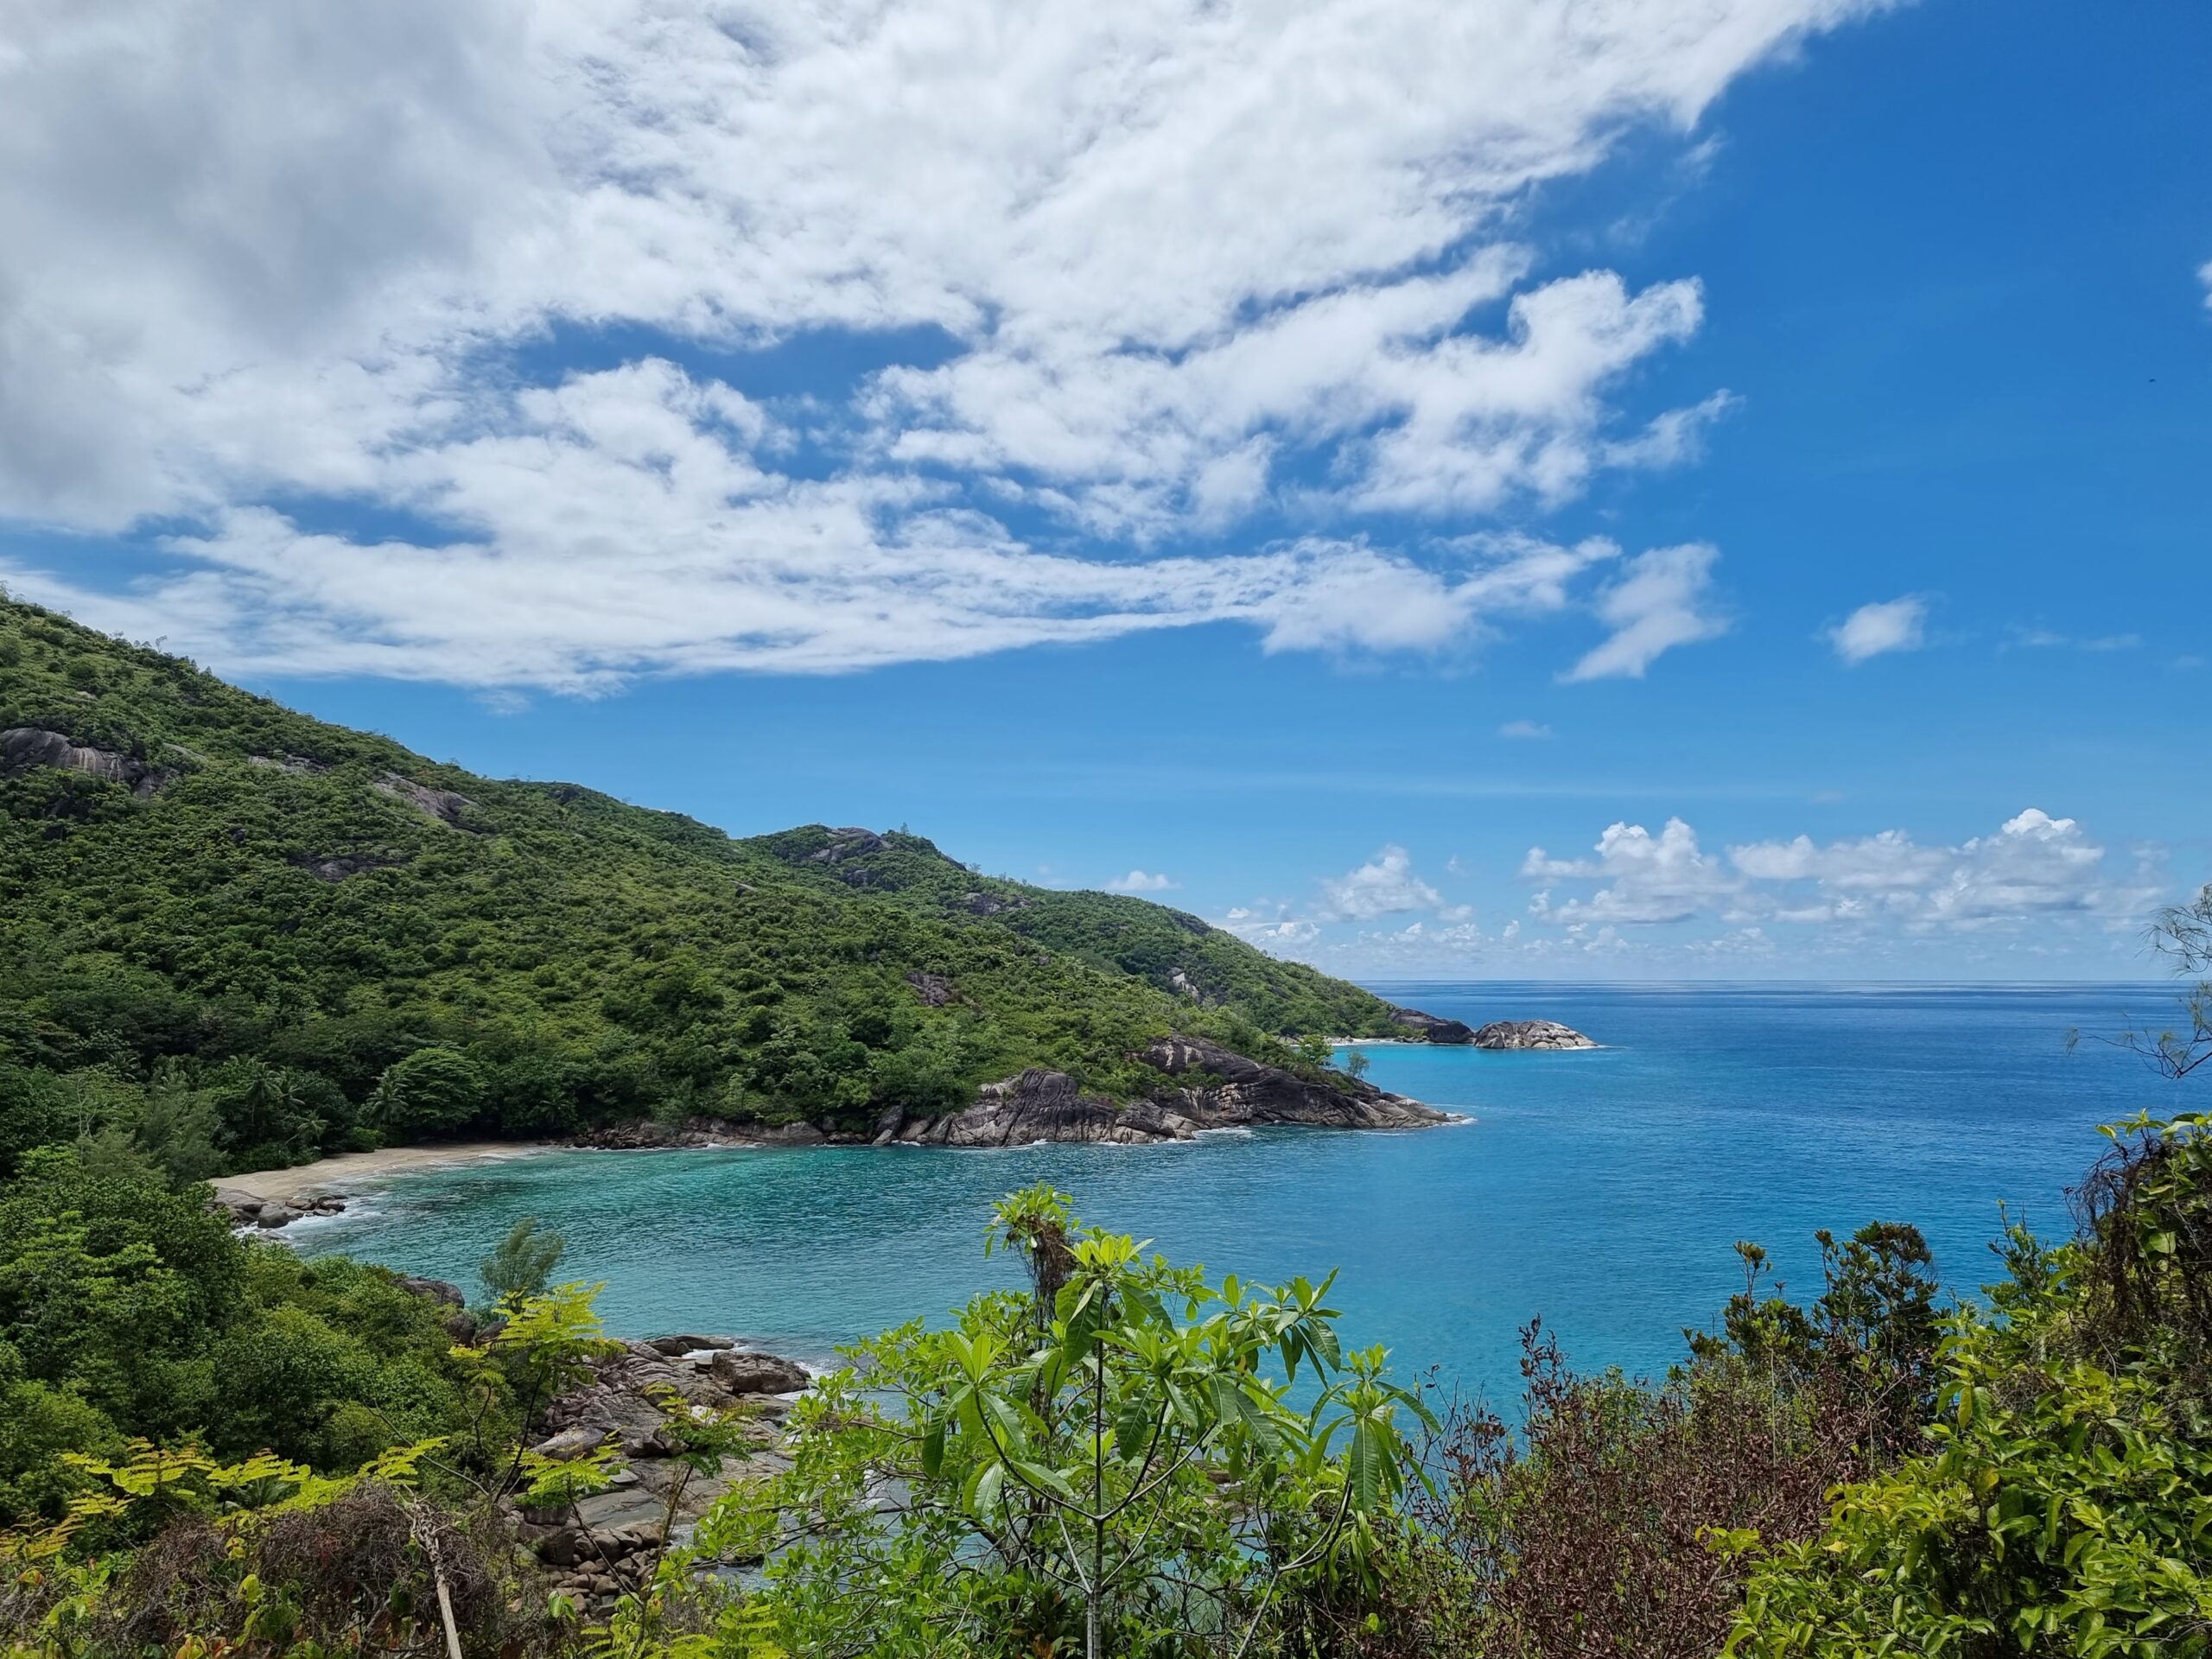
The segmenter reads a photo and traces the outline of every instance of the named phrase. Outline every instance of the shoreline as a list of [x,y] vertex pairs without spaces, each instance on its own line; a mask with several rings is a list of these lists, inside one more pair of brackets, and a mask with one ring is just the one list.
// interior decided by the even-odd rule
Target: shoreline
[[219,1194],[227,1192],[269,1202],[289,1203],[312,1192],[323,1192],[348,1196],[391,1176],[447,1166],[502,1160],[554,1149],[547,1143],[525,1141],[475,1141],[442,1145],[395,1147],[372,1151],[334,1154],[300,1166],[219,1177],[210,1182]]

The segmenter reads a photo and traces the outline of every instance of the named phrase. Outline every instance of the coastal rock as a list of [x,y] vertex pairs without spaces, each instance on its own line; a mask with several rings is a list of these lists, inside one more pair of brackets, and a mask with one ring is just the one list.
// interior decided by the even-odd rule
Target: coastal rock
[[1430,1043],[1444,1045],[1465,1045],[1475,1040],[1475,1032],[1463,1022],[1438,1017],[1409,1008],[1394,1007],[1389,1017],[1393,1024]]
[[1593,1048],[1599,1046],[1588,1037],[1559,1022],[1540,1020],[1491,1022],[1472,1033],[1471,1042],[1478,1047],[1491,1050],[1569,1050]]
[[977,1103],[952,1114],[898,1122],[893,1138],[904,1143],[969,1147],[1019,1146],[1041,1141],[1141,1143],[1160,1140],[1189,1138],[1193,1127],[1142,1102],[1122,1111],[1103,1097],[1084,1094],[1071,1076],[1034,1066],[1013,1077],[982,1086]]
[[536,1454],[551,1459],[566,1459],[581,1456],[601,1444],[601,1437],[589,1427],[572,1427],[549,1436],[531,1448]]
[[971,1147],[1019,1146],[1039,1141],[1141,1144],[1189,1140],[1202,1130],[1277,1123],[1366,1129],[1421,1128],[1452,1121],[1451,1116],[1338,1073],[1318,1082],[1251,1060],[1205,1039],[1175,1036],[1155,1040],[1136,1057],[1178,1084],[1119,1108],[1105,1098],[1084,1093],[1068,1075],[1039,1067],[982,1088],[977,1103],[958,1112],[928,1118],[879,1120],[875,1141]]
[[658,1354],[672,1358],[682,1358],[690,1354],[706,1350],[729,1350],[738,1346],[734,1339],[726,1336],[712,1335],[676,1334],[647,1339],[645,1345]]
[[141,798],[154,794],[169,780],[170,773],[121,753],[77,744],[64,734],[44,728],[23,727],[0,731],[0,776],[44,767],[71,770],[127,786]]
[[706,1363],[703,1370],[713,1381],[734,1395],[784,1394],[802,1391],[808,1386],[810,1376],[803,1366],[777,1356],[756,1351],[728,1351],[716,1352]]
[[212,1204],[214,1208],[227,1212],[234,1226],[249,1224],[256,1219],[264,1206],[264,1199],[238,1188],[217,1185],[212,1189]]
[[1319,1082],[1251,1059],[1205,1039],[1176,1035],[1155,1039],[1137,1057],[1172,1077],[1190,1079],[1179,1092],[1172,1110],[1200,1128],[1269,1124],[1300,1124],[1340,1128],[1389,1129],[1427,1127],[1453,1121],[1455,1116],[1341,1073],[1328,1073]]
[[[626,1342],[588,1362],[586,1380],[556,1399],[542,1416],[537,1450],[549,1456],[575,1457],[613,1440],[617,1460],[609,1470],[610,1489],[580,1499],[570,1508],[520,1510],[517,1531],[569,1592],[601,1608],[624,1587],[636,1582],[667,1528],[680,1544],[719,1497],[739,1482],[773,1476],[790,1465],[777,1448],[776,1403],[757,1395],[740,1395],[697,1366],[662,1351],[679,1344],[713,1347],[730,1338],[679,1334],[644,1342]],[[748,1446],[711,1473],[696,1471],[675,1454],[680,1448],[671,1429],[671,1414],[702,1408],[721,1412],[739,1404],[748,1409],[739,1423]],[[740,1357],[775,1370],[772,1381],[807,1380],[803,1367],[770,1354],[734,1355],[724,1347],[714,1355],[717,1363]]]

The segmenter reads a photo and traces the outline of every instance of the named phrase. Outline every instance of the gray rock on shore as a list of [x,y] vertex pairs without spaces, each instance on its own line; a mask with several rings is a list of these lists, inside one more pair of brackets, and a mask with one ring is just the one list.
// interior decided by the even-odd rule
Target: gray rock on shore
[[[784,1402],[772,1396],[804,1389],[809,1380],[804,1366],[777,1356],[743,1349],[730,1337],[681,1334],[630,1343],[590,1363],[588,1378],[549,1406],[535,1451],[550,1457],[575,1458],[612,1441],[620,1453],[608,1489],[558,1510],[518,1511],[517,1529],[566,1591],[599,1607],[638,1584],[647,1572],[672,1517],[677,1543],[719,1497],[740,1481],[772,1475],[789,1465],[776,1448]],[[749,1449],[712,1475],[699,1475],[673,1455],[678,1448],[670,1429],[672,1414],[690,1410],[726,1411],[745,1406]]]
[[266,1199],[239,1188],[217,1184],[213,1187],[213,1207],[227,1214],[233,1227],[274,1230],[308,1216],[330,1215],[341,1212],[346,1206],[344,1198],[337,1193],[319,1190],[301,1193],[292,1200]]

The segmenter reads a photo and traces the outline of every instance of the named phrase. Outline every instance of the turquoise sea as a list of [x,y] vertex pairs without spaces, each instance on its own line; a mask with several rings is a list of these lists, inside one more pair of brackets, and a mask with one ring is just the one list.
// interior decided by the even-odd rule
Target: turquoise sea
[[2103,1147],[2094,1126],[2142,1109],[2179,1110],[2190,1101],[2128,1055],[2088,1041],[2068,1052],[2069,1027],[2099,1034],[2168,1015],[2174,987],[1590,986],[1489,982],[1385,986],[1393,1000],[1473,1023],[1503,1016],[1559,1018],[1605,1045],[1586,1053],[1503,1054],[1422,1046],[1367,1046],[1373,1081],[1473,1118],[1451,1128],[1387,1135],[1287,1129],[1210,1135],[1190,1146],[1133,1148],[1054,1146],[986,1153],[849,1149],[555,1153],[399,1179],[332,1221],[300,1224],[295,1243],[310,1253],[340,1250],[475,1286],[473,1265],[517,1217],[535,1215],[569,1240],[563,1274],[606,1281],[601,1310],[617,1333],[730,1332],[818,1362],[852,1337],[943,1310],[1011,1271],[980,1249],[991,1201],[1009,1189],[1046,1179],[1074,1195],[1082,1215],[1209,1267],[1265,1281],[1336,1268],[1347,1338],[1389,1344],[1402,1376],[1435,1371],[1502,1402],[1517,1392],[1517,1327],[1539,1313],[1579,1363],[1656,1372],[1681,1354],[1681,1327],[1709,1322],[1741,1278],[1732,1241],[1764,1242],[1793,1285],[1816,1281],[1814,1229],[1896,1218],[1925,1230],[1948,1283],[1967,1294],[1989,1276],[2000,1203],[2047,1234],[2069,1228],[2064,1191]]

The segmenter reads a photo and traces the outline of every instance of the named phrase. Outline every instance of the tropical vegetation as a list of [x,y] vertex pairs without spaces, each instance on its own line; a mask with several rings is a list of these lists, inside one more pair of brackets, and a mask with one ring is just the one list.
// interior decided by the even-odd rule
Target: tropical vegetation
[[322,723],[238,690],[183,661],[0,596],[0,1175],[33,1146],[96,1141],[108,1160],[136,1157],[179,1179],[302,1160],[324,1152],[470,1135],[542,1137],[648,1116],[864,1126],[889,1107],[926,1116],[972,1103],[978,1084],[1042,1065],[1122,1101],[1165,1086],[1135,1056],[1151,1038],[1181,1030],[1261,1058],[1295,1062],[1298,1037],[1389,1033],[1389,1005],[1351,985],[1268,957],[1194,917],[1125,895],[1054,892],[976,874],[916,836],[805,828],[748,840],[574,785],[496,781],[424,760],[387,739]]

